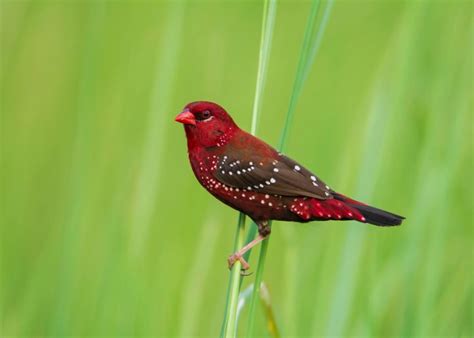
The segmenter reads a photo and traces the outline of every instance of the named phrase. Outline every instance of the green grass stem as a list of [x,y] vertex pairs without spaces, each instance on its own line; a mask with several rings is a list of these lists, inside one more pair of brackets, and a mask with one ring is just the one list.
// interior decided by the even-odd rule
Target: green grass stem
[[[257,302],[260,298],[260,287],[254,287],[252,292],[252,296],[250,301],[249,312],[247,333],[247,337],[254,337],[255,320],[256,316],[255,311]],[[255,278],[254,285],[260,286],[262,282],[266,255],[269,243],[269,238],[266,238],[261,244],[260,252],[258,261],[257,270]]]
[[313,0],[304,34],[303,43],[299,59],[295,78],[288,108],[282,132],[280,138],[278,149],[283,152],[285,147],[286,140],[288,139],[289,129],[293,121],[294,111],[302,89],[305,77],[305,71],[309,73],[310,67],[307,65],[313,62],[307,62],[310,51],[313,49],[312,46],[316,41],[312,40],[313,32],[316,21],[317,14],[320,6],[320,0]]
[[[289,130],[293,120],[293,117],[297,102],[302,90],[304,82],[307,77],[316,56],[326,26],[328,21],[330,11],[332,7],[332,1],[326,5],[322,21],[315,33],[314,31],[318,12],[320,5],[320,0],[313,0],[306,27],[295,79],[288,109],[278,148],[280,151],[284,151],[285,144],[289,134]],[[261,243],[261,246],[254,285],[261,285],[263,277],[264,266],[269,243],[269,237]],[[259,298],[260,289],[257,286],[253,291],[249,309],[249,322],[248,326],[247,337],[254,337],[255,317],[255,312],[256,304]]]
[[[262,88],[264,87],[268,67],[268,63],[271,47],[271,43],[273,35],[274,25],[276,16],[277,0],[267,0],[264,4],[264,11],[262,23],[262,29],[259,58],[259,63],[255,99],[253,109],[253,114],[251,130],[251,134],[256,134],[258,121],[257,117],[261,107]],[[254,239],[257,233],[257,226],[253,221],[247,233],[246,243],[247,243]],[[250,250],[244,255],[244,259],[248,261],[252,250]]]
[[251,134],[255,135],[257,130],[258,121],[260,114],[262,99],[262,95],[265,85],[268,67],[268,63],[271,49],[271,45],[273,34],[276,11],[277,0],[265,0],[264,4],[262,24],[259,54],[259,59],[256,84],[255,96],[252,114]]
[[[255,135],[257,128],[261,103],[262,94],[264,88],[270,53],[276,10],[276,0],[267,0],[264,2],[262,26],[259,53],[259,57],[254,104],[252,112],[252,118],[251,133]],[[237,303],[242,280],[240,273],[241,264],[239,262],[232,267],[230,282],[229,282],[226,305],[226,312],[221,332],[225,337],[231,337],[236,335]],[[234,247],[234,252],[243,246],[245,242],[245,232],[243,224],[245,223],[245,215],[240,212],[237,233],[237,238]],[[254,225],[249,233],[255,233]]]
[[[223,324],[222,331],[226,338],[230,337],[234,337],[236,330],[236,317],[237,309],[240,287],[240,278],[241,264],[238,260],[232,268],[230,274],[230,280],[228,293],[226,305],[226,311]],[[245,237],[245,215],[240,212],[239,216],[236,236],[234,244],[234,248],[240,248],[244,245]]]

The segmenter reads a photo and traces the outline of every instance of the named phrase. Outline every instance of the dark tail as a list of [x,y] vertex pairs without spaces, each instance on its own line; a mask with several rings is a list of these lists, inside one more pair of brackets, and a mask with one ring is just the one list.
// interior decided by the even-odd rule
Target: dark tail
[[357,201],[351,199],[343,195],[338,194],[333,197],[339,200],[343,201],[347,205],[355,209],[361,213],[364,217],[366,222],[372,224],[379,226],[396,226],[401,224],[405,217],[388,212],[374,207],[369,206]]
[[401,224],[404,218],[404,217],[395,214],[373,207],[366,205],[358,205],[348,204],[352,207],[358,210],[365,218],[367,223],[373,224],[379,226],[396,226]]

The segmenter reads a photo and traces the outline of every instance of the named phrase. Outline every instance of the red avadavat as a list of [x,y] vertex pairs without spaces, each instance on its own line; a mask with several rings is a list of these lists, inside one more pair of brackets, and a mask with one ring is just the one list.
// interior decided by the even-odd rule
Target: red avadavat
[[200,101],[188,104],[176,118],[178,122],[183,123],[187,139],[188,152],[193,172],[202,186],[219,200],[249,216],[258,225],[259,237],[229,257],[229,267],[240,259],[243,269],[248,269],[250,265],[242,258],[243,254],[270,234],[269,220],[278,220],[298,222],[337,220],[354,220],[379,226],[389,226],[400,225],[404,217],[372,207],[349,198],[335,191],[314,174],[300,164],[279,152],[263,141],[240,129],[222,107],[212,102]]

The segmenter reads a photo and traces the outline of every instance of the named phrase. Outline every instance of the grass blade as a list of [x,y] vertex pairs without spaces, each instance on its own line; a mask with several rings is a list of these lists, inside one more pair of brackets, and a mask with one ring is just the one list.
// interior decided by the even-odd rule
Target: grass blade
[[[294,83],[289,106],[287,113],[278,148],[280,151],[284,151],[285,144],[288,137],[289,129],[293,121],[294,111],[304,83],[307,77],[317,53],[329,16],[332,5],[330,1],[326,6],[322,22],[314,34],[317,15],[320,7],[320,0],[313,0],[305,31],[302,48],[298,64],[296,76]],[[254,285],[261,285],[263,277],[263,273],[266,255],[268,249],[269,237],[262,242]],[[256,302],[260,292],[259,288],[254,288],[249,311],[249,322],[248,326],[247,337],[252,337],[254,334]]]
[[309,66],[312,62],[307,63],[309,51],[312,50],[311,38],[320,4],[320,0],[313,0],[304,35],[303,43],[298,63],[297,70],[289,105],[279,143],[278,149],[283,152],[293,118],[295,108],[302,89],[305,78],[305,72],[309,72]]
[[[230,279],[229,283],[227,299],[226,304],[226,311],[223,324],[221,331],[221,336],[228,337],[233,337],[236,329],[235,327],[236,323],[236,317],[238,301],[238,297],[240,289],[240,278],[241,264],[238,260],[234,265],[230,273]],[[234,247],[237,250],[244,245],[245,233],[245,215],[242,213],[240,213],[238,223],[236,237]]]
[[257,129],[259,114],[261,107],[263,89],[265,85],[272,40],[276,13],[276,0],[266,0],[264,3],[261,37],[259,52],[259,60],[256,84],[255,96],[252,115],[251,134],[255,136]]
[[[264,5],[260,46],[258,70],[257,75],[255,96],[252,115],[251,133],[255,134],[257,129],[258,117],[261,106],[261,99],[265,83],[271,46],[276,9],[276,0],[265,0]],[[242,280],[240,273],[241,263],[237,262],[232,269],[228,288],[226,304],[226,311],[221,331],[221,337],[231,337],[236,334],[237,329],[236,325],[237,313],[237,302]],[[236,239],[234,247],[234,252],[244,245],[245,228],[244,230],[245,215],[240,212]],[[253,226],[249,233],[255,235],[256,226]]]

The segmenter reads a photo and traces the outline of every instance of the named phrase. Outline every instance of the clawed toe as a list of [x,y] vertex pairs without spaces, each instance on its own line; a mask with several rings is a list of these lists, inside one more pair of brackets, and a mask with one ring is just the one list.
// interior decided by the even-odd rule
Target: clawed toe
[[228,257],[228,265],[229,269],[232,269],[233,265],[239,260],[242,266],[241,270],[242,270],[241,274],[244,275],[250,275],[244,272],[250,268],[250,266],[247,262],[240,254],[236,253],[233,254]]
[[[250,266],[247,261],[243,258],[243,255],[256,245],[268,237],[269,233],[270,232],[266,232],[264,235],[260,234],[253,240],[247,244],[238,251],[228,257],[228,265],[229,269],[232,269],[233,265],[238,261],[242,264],[241,271],[242,269],[241,274],[243,276],[247,276],[251,274],[245,271],[249,270]],[[260,232],[260,228],[259,226],[259,230]]]
[[253,272],[250,272],[246,270],[242,269],[241,268],[240,275],[244,277],[249,276],[253,274]]

